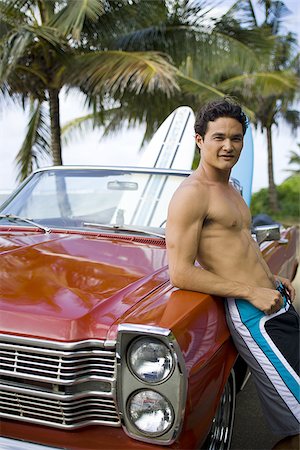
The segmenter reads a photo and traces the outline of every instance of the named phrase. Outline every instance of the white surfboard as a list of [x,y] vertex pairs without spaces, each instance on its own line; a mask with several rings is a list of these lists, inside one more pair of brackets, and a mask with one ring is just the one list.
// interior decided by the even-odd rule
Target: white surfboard
[[[182,106],[173,111],[161,125],[154,135],[137,164],[140,167],[184,169],[191,169],[194,156],[195,147],[194,134],[194,125],[195,117],[192,109],[186,106]],[[122,215],[125,224],[145,226],[160,226],[166,218],[166,208],[174,192],[180,184],[180,180],[171,180],[163,175],[159,176],[151,176],[136,175],[134,181],[138,183],[139,187],[134,200],[132,192],[128,193],[124,192],[120,201],[118,211],[122,210]],[[114,219],[116,219],[118,212],[116,212]]]
[[156,132],[138,162],[138,166],[143,167],[148,167],[169,168],[186,170],[191,169],[195,149],[194,128],[195,116],[193,110],[187,106],[181,106],[172,112],[161,125]]

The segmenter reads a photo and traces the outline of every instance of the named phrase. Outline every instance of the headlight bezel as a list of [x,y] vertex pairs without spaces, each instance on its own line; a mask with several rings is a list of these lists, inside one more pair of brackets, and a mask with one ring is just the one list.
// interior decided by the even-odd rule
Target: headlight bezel
[[[116,396],[121,424],[125,433],[132,438],[141,441],[161,445],[170,445],[175,441],[181,430],[184,417],[187,393],[187,373],[184,359],[180,348],[171,330],[164,328],[153,326],[126,323],[118,325],[118,333],[116,349],[117,376],[116,391]],[[147,338],[145,337],[157,339],[169,348],[174,358],[174,366],[171,374],[165,379],[155,384],[143,381],[133,374],[127,363],[127,353],[131,343],[139,338]],[[130,419],[127,407],[127,403],[133,392],[146,389],[156,391],[168,400],[173,409],[174,415],[174,420],[171,427],[156,436],[152,435],[150,436],[140,431],[135,426]]]

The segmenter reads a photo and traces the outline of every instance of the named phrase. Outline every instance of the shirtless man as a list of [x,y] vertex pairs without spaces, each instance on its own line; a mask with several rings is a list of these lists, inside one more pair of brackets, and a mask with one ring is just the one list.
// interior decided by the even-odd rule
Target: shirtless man
[[[257,244],[251,236],[251,217],[250,212],[241,195],[229,182],[232,167],[237,163],[243,146],[243,139],[247,125],[247,119],[239,106],[228,100],[220,100],[204,106],[197,115],[195,125],[195,139],[201,153],[200,165],[181,185],[174,194],[169,207],[166,231],[166,238],[171,282],[178,288],[201,292],[224,297],[227,321],[236,347],[249,366],[253,375],[266,417],[274,433],[284,437],[274,448],[279,449],[298,449],[300,412],[299,395],[299,317],[291,304],[295,297],[295,291],[290,281],[273,275],[264,260]],[[195,265],[195,261],[199,262],[201,267]]]

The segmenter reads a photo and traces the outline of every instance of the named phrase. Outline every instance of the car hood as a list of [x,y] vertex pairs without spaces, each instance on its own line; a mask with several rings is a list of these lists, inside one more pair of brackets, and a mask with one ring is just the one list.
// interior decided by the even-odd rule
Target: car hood
[[165,246],[146,239],[126,239],[119,237],[54,233],[48,234],[9,231],[0,233],[1,271],[0,302],[0,320],[2,332],[61,341],[73,341],[96,338],[105,340],[110,327],[144,298],[168,280]]

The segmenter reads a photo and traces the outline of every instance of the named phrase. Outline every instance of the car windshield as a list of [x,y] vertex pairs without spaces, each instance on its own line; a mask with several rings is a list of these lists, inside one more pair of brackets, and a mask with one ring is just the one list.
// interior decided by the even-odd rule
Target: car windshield
[[31,226],[28,222],[22,222],[22,217],[48,227],[69,228],[94,228],[103,225],[105,229],[110,229],[135,228],[139,229],[156,228],[164,228],[166,219],[168,205],[172,195],[187,174],[127,170],[101,169],[50,169],[37,172],[0,208],[1,219],[0,226],[5,221],[12,221],[23,226]]

